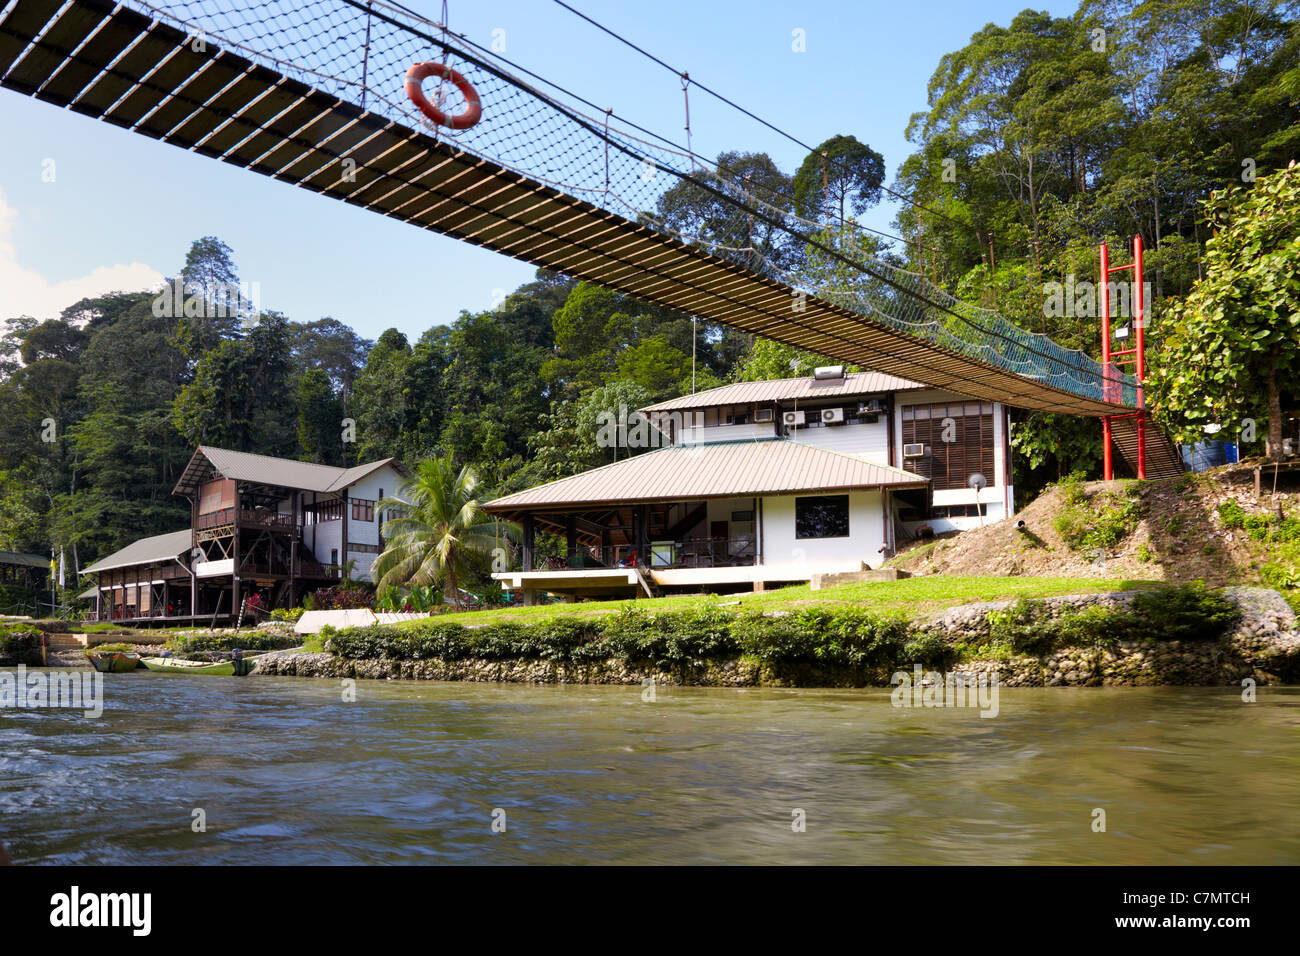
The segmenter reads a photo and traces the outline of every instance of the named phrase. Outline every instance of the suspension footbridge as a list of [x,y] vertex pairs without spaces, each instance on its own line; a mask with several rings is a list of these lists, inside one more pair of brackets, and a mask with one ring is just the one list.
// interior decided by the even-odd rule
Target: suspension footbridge
[[[1137,410],[1144,405],[1140,384],[1129,374],[1014,325],[996,312],[959,301],[924,277],[865,253],[850,233],[836,233],[796,216],[788,201],[722,175],[704,159],[572,94],[385,0],[324,0],[304,5],[285,0],[125,0],[0,0],[0,86],[161,141],[427,229],[715,322],[865,367],[1025,409],[1100,417]],[[693,232],[659,214],[659,197],[680,183],[706,197],[726,216],[780,235],[819,265],[812,270],[782,267],[753,246],[726,246],[705,226]],[[1172,448],[1164,441],[1146,455],[1149,476],[1181,469]],[[409,95],[407,73],[419,64],[424,66],[425,90],[436,99]],[[1114,436],[1121,456],[1135,460],[1123,437],[1137,427],[1129,417]],[[430,118],[476,115],[473,122],[436,122]]]

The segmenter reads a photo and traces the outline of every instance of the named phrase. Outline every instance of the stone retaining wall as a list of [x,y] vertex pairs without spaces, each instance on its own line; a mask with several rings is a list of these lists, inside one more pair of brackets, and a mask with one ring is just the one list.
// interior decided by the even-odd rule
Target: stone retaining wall
[[[1294,612],[1278,592],[1256,588],[1229,588],[1223,592],[1242,610],[1241,618],[1220,639],[1161,642],[1123,641],[1113,648],[1066,648],[1044,655],[968,661],[952,668],[967,675],[996,674],[1002,686],[1195,685],[1234,685],[1249,677],[1260,683],[1300,683],[1300,637]],[[560,664],[535,660],[495,661],[443,661],[351,660],[324,653],[277,651],[261,656],[256,673],[303,677],[551,683],[641,684],[650,679],[661,685],[754,686],[889,686],[889,671],[820,667],[810,664],[781,667],[742,658],[722,663],[704,664],[674,672],[634,668],[617,659],[593,664]],[[916,622],[917,630],[938,635],[950,643],[977,641],[989,637],[988,612],[1006,610],[1015,602],[1004,601],[965,605]],[[1132,604],[1134,591],[1046,598],[1041,602],[1056,617],[1096,605],[1121,609]]]

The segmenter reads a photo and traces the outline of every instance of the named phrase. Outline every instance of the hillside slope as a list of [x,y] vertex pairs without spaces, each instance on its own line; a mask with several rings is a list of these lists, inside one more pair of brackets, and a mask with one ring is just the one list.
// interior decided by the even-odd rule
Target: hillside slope
[[918,543],[895,557],[889,564],[919,574],[1004,575],[1104,577],[1179,582],[1201,579],[1212,585],[1256,583],[1285,588],[1300,586],[1300,474],[1281,470],[1274,495],[1272,466],[1263,467],[1261,495],[1254,495],[1254,468],[1249,463],[1171,479],[1080,483],[1066,480],[1052,487],[1010,519],[936,541]]

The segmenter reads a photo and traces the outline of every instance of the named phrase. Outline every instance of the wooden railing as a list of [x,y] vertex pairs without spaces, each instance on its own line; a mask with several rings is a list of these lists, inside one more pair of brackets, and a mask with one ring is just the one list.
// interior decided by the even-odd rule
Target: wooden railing
[[[240,509],[238,513],[239,523],[242,527],[252,527],[291,532],[296,527],[293,515],[264,511]],[[235,523],[235,508],[227,508],[197,516],[196,529],[203,530],[230,525]]]
[[284,514],[266,511],[258,511],[242,509],[239,515],[240,525],[286,531],[292,531],[295,527],[294,516],[290,514]]
[[202,530],[234,524],[234,508],[226,508],[220,510],[198,515],[196,521],[196,530]]

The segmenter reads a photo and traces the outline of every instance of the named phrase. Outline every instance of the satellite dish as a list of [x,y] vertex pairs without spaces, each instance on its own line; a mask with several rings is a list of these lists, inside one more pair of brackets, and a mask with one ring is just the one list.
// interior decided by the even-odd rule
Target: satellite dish
[[977,513],[981,529],[983,525],[983,506],[979,504],[979,491],[987,486],[987,479],[983,474],[977,472],[970,475],[968,479],[968,486],[975,491]]

